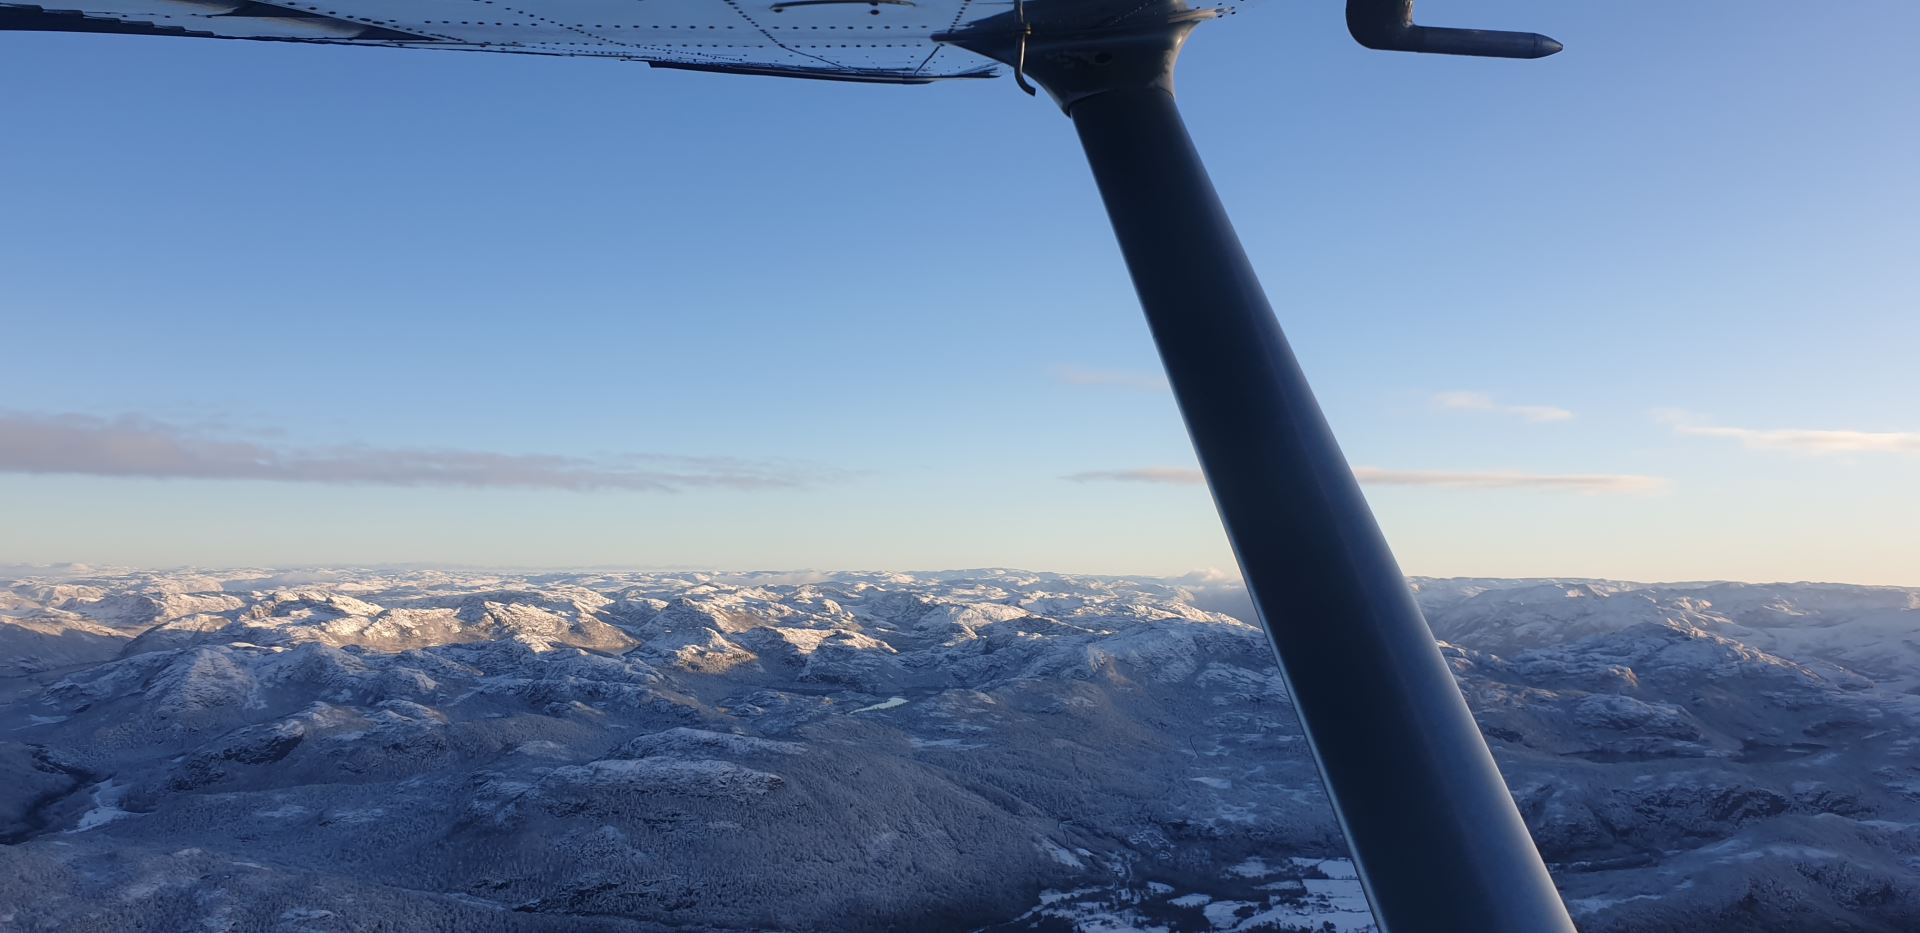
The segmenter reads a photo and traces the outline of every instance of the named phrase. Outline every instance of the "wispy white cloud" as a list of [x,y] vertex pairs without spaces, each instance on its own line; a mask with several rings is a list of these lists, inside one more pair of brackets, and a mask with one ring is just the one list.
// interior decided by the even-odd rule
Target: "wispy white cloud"
[[1531,489],[1554,490],[1588,494],[1653,492],[1664,488],[1669,484],[1665,478],[1635,474],[1559,474],[1510,471],[1456,471],[1394,470],[1360,467],[1353,472],[1362,483],[1374,485],[1427,486],[1493,489]]
[[256,480],[299,483],[670,492],[699,487],[754,489],[803,486],[830,476],[829,471],[799,465],[728,458],[638,454],[602,459],[543,454],[514,454],[461,450],[351,446],[305,448],[233,439],[136,416],[105,418],[83,415],[47,415],[0,411],[0,472],[22,474],[70,474],[117,477]]
[[1111,387],[1150,391],[1164,391],[1168,389],[1168,383],[1163,374],[1152,372],[1092,369],[1071,364],[1061,364],[1052,368],[1056,379],[1065,384],[1083,386]]
[[[1534,489],[1588,494],[1643,493],[1661,490],[1669,484],[1664,478],[1633,474],[1556,474],[1507,471],[1462,471],[1394,470],[1366,467],[1354,468],[1355,477],[1364,484],[1387,486],[1415,486],[1490,489]],[[1064,478],[1076,482],[1099,482],[1106,481],[1186,485],[1201,484],[1204,480],[1200,470],[1174,467],[1149,467],[1131,469],[1088,471],[1068,475]]]
[[1487,393],[1471,391],[1450,391],[1436,393],[1431,396],[1432,403],[1441,409],[1456,411],[1482,411],[1514,416],[1530,422],[1543,423],[1568,420],[1575,416],[1572,411],[1555,406],[1541,405],[1519,405],[1500,403]]
[[1735,440],[1747,449],[1787,451],[1815,455],[1869,453],[1920,454],[1920,432],[1881,432],[1835,429],[1759,429],[1711,425],[1686,412],[1677,410],[1655,411],[1656,419],[1668,424],[1677,434]]

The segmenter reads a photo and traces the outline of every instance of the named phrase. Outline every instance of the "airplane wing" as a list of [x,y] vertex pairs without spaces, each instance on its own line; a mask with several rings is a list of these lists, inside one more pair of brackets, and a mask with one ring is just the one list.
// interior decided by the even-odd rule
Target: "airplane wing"
[[967,52],[937,43],[931,37],[968,18],[969,11],[1008,5],[965,0],[667,0],[299,0],[71,0],[81,5],[63,8],[0,1],[0,31],[48,31],[412,48],[630,60],[661,67],[879,83],[924,83],[941,79],[993,77],[996,68]]

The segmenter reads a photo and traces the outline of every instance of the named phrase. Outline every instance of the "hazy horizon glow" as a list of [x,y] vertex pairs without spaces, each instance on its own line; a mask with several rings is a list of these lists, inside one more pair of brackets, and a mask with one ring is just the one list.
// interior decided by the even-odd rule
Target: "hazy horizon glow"
[[[103,36],[0,34],[0,77],[12,94],[0,169],[14,179],[0,221],[0,562],[150,566],[977,567],[1167,575],[1234,566],[1068,120],[1005,81],[895,89],[669,72],[597,62]],[[1540,30],[1569,48],[1539,63],[1368,53],[1347,38],[1338,6],[1265,3],[1196,31],[1180,70],[1181,105],[1291,340],[1405,570],[1416,575],[1920,584],[1920,283],[1912,277],[1920,80],[1900,42],[1920,24],[1920,6],[1880,0],[1842,17],[1771,7],[1661,9],[1656,20],[1614,9],[1465,0],[1444,11],[1447,23]]]

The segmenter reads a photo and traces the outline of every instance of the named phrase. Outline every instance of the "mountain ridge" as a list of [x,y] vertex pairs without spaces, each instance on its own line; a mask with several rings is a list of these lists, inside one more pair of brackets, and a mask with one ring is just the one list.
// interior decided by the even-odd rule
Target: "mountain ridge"
[[[0,583],[0,722],[0,807],[0,914],[87,931],[142,915],[229,929],[351,929],[377,918],[458,929],[816,929],[1100,927],[1181,930],[1369,929],[1371,923],[1262,632],[1230,582],[1190,578],[1089,577],[1021,571],[814,574],[345,572],[247,571],[78,575]],[[1920,706],[1920,588],[1417,578],[1410,582],[1583,930],[1908,929],[1920,921],[1920,766],[1911,730]]]

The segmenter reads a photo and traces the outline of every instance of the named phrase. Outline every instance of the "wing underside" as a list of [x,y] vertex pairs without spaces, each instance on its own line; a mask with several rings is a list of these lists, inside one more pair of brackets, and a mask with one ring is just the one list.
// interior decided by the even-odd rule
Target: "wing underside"
[[991,77],[995,68],[970,53],[934,42],[930,37],[951,28],[970,9],[997,12],[1008,3],[835,0],[774,4],[724,0],[329,0],[318,3],[264,3],[253,0],[82,0],[84,7],[62,9],[0,1],[0,31],[41,31],[189,37],[470,51],[628,60],[698,70],[887,83],[922,83],[939,79]]

